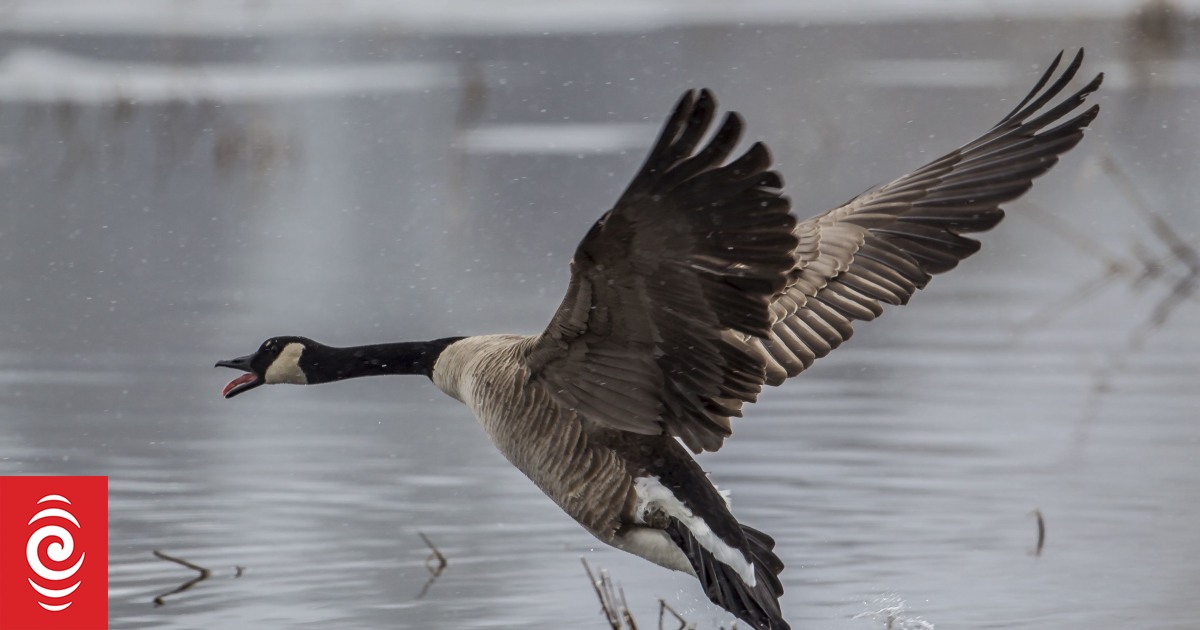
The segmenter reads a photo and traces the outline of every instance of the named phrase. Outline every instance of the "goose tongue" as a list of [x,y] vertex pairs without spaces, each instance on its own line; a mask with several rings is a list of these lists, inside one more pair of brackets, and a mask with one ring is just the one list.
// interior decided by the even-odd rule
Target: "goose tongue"
[[241,386],[257,381],[258,377],[253,373],[247,373],[239,376],[229,382],[222,390],[222,396],[226,398],[230,397],[231,392]]

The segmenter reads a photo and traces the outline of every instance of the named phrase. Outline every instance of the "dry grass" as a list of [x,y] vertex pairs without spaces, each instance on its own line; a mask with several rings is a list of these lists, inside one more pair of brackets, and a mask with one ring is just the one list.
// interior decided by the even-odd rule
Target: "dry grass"
[[422,541],[428,546],[431,552],[425,559],[425,567],[429,571],[430,576],[418,594],[416,599],[421,599],[426,595],[433,584],[442,574],[448,565],[447,559],[428,537],[423,532],[417,532]]
[[1185,305],[1200,301],[1200,248],[1181,237],[1152,202],[1112,155],[1101,159],[1100,167],[1114,190],[1125,202],[1127,207],[1146,227],[1153,240],[1148,243],[1131,236],[1124,251],[1119,251],[1087,233],[1083,228],[1062,220],[1033,203],[1024,200],[1017,203],[1023,208],[1016,214],[1035,221],[1045,230],[1061,239],[1082,255],[1099,263],[1102,271],[1097,276],[1075,287],[1019,324],[1016,330],[1018,334],[1045,327],[1062,314],[1117,284],[1123,284],[1142,295],[1130,305],[1132,311],[1146,303],[1149,307],[1127,333],[1125,339],[1094,372],[1075,441],[1076,451],[1086,442],[1089,428],[1099,414],[1104,395],[1113,389],[1113,379],[1145,345]]
[[[600,569],[598,573],[594,573],[585,559],[580,558],[601,606],[601,611],[608,625],[611,630],[639,630],[639,625],[629,609],[623,589],[615,583],[604,569]],[[696,630],[696,624],[688,621],[660,597],[657,630]],[[735,621],[727,628],[723,625],[719,626],[719,630],[737,630],[738,626]]]
[[[158,558],[181,565],[197,572],[197,576],[185,582],[176,588],[162,593],[154,597],[152,601],[156,607],[166,604],[165,598],[169,596],[187,591],[200,582],[205,580],[211,577],[212,573],[210,569],[195,564],[184,559],[169,555],[159,550],[153,550],[153,555]],[[244,570],[242,567],[236,567],[237,571],[235,577],[240,577]]]

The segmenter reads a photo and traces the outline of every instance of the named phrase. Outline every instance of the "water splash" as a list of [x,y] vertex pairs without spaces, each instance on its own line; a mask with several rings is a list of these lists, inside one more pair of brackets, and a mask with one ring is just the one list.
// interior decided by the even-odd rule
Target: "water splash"
[[883,627],[889,630],[935,630],[934,624],[918,616],[909,616],[908,611],[908,603],[897,594],[887,593],[870,602],[864,602],[864,605],[872,609],[854,616],[853,620],[866,618],[875,620],[884,624]]

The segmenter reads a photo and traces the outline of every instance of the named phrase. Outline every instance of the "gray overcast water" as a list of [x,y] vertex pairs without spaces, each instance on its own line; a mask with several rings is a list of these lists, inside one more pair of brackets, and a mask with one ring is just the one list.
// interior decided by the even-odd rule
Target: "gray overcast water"
[[[852,342],[747,410],[725,450],[701,459],[744,522],[774,535],[785,562],[783,608],[795,628],[884,628],[893,613],[896,628],[1195,628],[1200,573],[1200,309],[1196,274],[1137,206],[1157,212],[1183,244],[1200,248],[1200,59],[1196,23],[1177,16],[1164,32],[1123,19],[1037,18],[811,23],[758,20],[543,34],[411,31],[395,24],[223,34],[1,31],[0,63],[0,474],[98,474],[110,477],[110,610],[112,628],[605,628],[579,558],[611,572],[643,627],[655,627],[660,597],[702,629],[730,623],[694,580],[598,544],[500,457],[467,411],[420,377],[373,379],[307,388],[272,386],[226,402],[218,394],[232,373],[212,363],[252,351],[268,335],[302,334],[337,345],[494,332],[535,332],[547,322],[565,287],[569,256],[591,223],[617,198],[681,90],[706,85],[747,119],[749,137],[769,142],[800,217],[820,212],[976,137],[1012,108],[1060,48],[1088,47],[1083,75],[1105,70],[1101,115],[1088,136],[984,241],[984,250],[903,307],[859,328]],[[156,606],[151,601],[195,574],[151,555],[155,549],[213,568],[212,577]],[[427,551],[418,531],[436,541],[450,565],[422,599]],[[1044,515],[1048,536],[1037,557],[1035,508]]]

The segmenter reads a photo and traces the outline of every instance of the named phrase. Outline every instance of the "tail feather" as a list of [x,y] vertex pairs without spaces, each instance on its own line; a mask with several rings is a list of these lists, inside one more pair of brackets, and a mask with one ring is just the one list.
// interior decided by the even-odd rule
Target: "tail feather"
[[673,517],[666,531],[674,542],[686,555],[710,600],[759,630],[790,630],[789,624],[783,619],[778,600],[784,591],[777,576],[784,566],[781,560],[773,553],[774,541],[770,536],[752,528],[741,526],[747,542],[749,555],[755,567],[755,585],[751,586],[744,582],[735,569],[717,559],[697,541],[688,528]]
[[750,545],[749,549],[755,568],[761,567],[764,571],[756,571],[756,577],[769,581],[772,593],[777,597],[781,597],[784,591],[778,577],[784,568],[784,563],[773,551],[776,543],[773,538],[759,530],[741,524],[742,531]]

